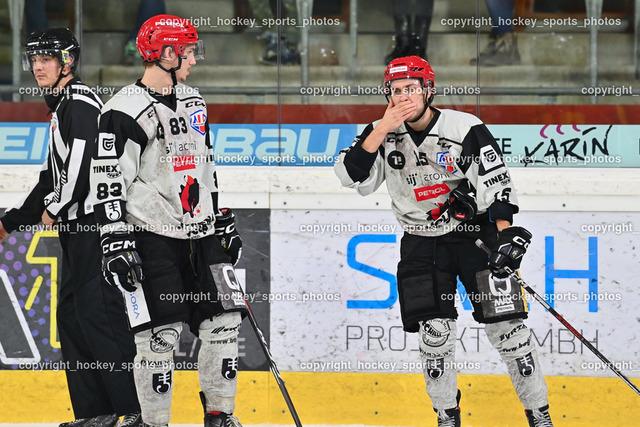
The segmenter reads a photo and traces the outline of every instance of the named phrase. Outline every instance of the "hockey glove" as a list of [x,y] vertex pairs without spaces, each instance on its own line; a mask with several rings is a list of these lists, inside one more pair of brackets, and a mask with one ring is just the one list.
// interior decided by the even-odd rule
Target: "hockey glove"
[[489,267],[492,273],[495,277],[502,278],[506,277],[512,272],[519,268],[523,257],[531,241],[532,235],[529,231],[522,227],[512,226],[500,232],[498,237],[497,248],[491,255],[489,261]]
[[135,284],[143,280],[142,265],[141,259],[136,250],[136,245],[134,240],[130,233],[122,231],[118,231],[102,235],[101,244],[103,253],[102,266],[104,277],[108,284],[118,287],[122,291],[134,292],[136,288]]
[[462,184],[450,192],[449,199],[439,207],[432,210],[427,214],[428,219],[434,221],[438,220],[445,212],[449,212],[449,217],[457,219],[462,222],[470,221],[475,215],[477,211],[477,205],[475,199],[475,194],[472,190],[468,188],[466,184]]
[[459,186],[451,192],[450,199],[450,216],[464,222],[471,220],[475,215],[477,211],[477,205],[474,192],[470,189],[463,186]]
[[241,257],[242,249],[242,241],[235,227],[235,216],[230,208],[221,208],[219,213],[216,215],[215,228],[215,234],[230,259],[232,264],[235,266]]

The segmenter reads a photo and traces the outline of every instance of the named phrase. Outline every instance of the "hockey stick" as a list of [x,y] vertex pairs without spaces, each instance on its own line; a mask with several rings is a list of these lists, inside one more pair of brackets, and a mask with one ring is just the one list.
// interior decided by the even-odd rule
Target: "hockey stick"
[[[539,302],[548,311],[579,339],[581,343],[587,347],[619,377],[637,394],[640,395],[640,389],[637,387],[623,374],[595,347],[587,340],[566,320],[538,294],[519,276],[518,272],[506,266],[504,268],[511,278],[512,278]],[[479,238],[475,243],[480,248],[491,256],[492,252]]]
[[287,389],[271,353],[265,338],[257,323],[252,311],[247,301],[246,295],[243,290],[243,295],[247,309],[250,322],[268,362],[271,370],[274,376],[295,423],[296,427],[302,427],[302,425]]

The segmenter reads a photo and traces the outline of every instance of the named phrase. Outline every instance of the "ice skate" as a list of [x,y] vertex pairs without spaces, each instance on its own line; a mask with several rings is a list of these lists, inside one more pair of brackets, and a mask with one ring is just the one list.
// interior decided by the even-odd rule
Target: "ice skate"
[[434,407],[434,411],[437,413],[438,419],[438,427],[461,427],[460,409],[459,404],[461,397],[461,393],[458,389],[456,398],[457,404],[455,408],[443,410],[436,410]]
[[142,420],[141,413],[137,412],[137,413],[128,414],[124,416],[122,420],[117,426],[118,427],[140,427],[143,425]]
[[549,407],[550,406],[546,405],[538,409],[530,410],[524,410],[530,427],[554,427],[550,417],[549,412]]
[[118,421],[118,417],[114,414],[108,415],[103,415],[91,418],[87,418],[79,419],[69,422],[60,424],[59,427],[115,427]]
[[206,399],[202,390],[200,393],[200,397],[203,407],[205,413],[204,422],[204,427],[242,427],[242,425],[236,416],[235,418],[232,414],[228,414],[221,412],[214,414],[206,411]]
[[73,421],[59,424],[59,427],[81,427],[90,419],[86,418],[81,418],[83,419],[77,419]]
[[460,412],[460,408],[458,407],[456,408],[438,411],[438,427],[460,427],[461,425]]

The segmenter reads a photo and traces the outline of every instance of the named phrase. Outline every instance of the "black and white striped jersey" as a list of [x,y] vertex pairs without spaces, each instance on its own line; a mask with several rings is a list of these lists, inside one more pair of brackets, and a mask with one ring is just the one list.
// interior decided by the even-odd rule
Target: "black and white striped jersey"
[[213,234],[217,208],[218,190],[212,143],[210,139],[206,104],[196,89],[179,83],[175,88],[175,93],[165,96],[156,93],[139,82],[125,87],[104,105],[99,121],[98,148],[91,167],[91,191],[95,205],[96,217],[104,232],[133,227],[169,237],[181,239],[198,239]]
[[31,225],[39,223],[45,208],[50,217],[56,219],[61,223],[71,221],[94,212],[89,193],[89,170],[97,136],[97,122],[102,103],[92,90],[77,78],[73,78],[57,95],[46,95],[45,100],[51,111],[47,160],[39,175],[39,180],[24,199],[15,206],[8,210],[2,220],[4,226],[9,232],[18,229],[20,225]]
[[432,107],[434,115],[427,128],[421,132],[416,132],[403,123],[398,129],[388,134],[376,153],[369,153],[362,148],[362,143],[380,121],[368,125],[351,147],[342,151],[337,159],[334,169],[343,186],[355,189],[362,195],[368,195],[376,191],[385,180],[392,202],[392,209],[399,222],[407,233],[425,236],[438,236],[456,230],[460,222],[446,212],[435,218],[430,214],[445,204],[450,196],[450,192],[461,184],[468,184],[475,192],[479,215],[487,213],[488,220],[503,219],[512,222],[513,214],[518,212],[518,201],[508,169],[504,163],[500,149],[486,126],[476,117],[467,113],[445,109],[440,110]]

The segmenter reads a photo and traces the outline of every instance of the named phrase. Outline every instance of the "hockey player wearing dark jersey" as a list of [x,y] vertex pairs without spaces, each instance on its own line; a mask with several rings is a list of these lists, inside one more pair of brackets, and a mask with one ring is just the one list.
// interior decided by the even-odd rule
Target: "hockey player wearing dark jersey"
[[137,37],[137,48],[143,59],[144,75],[137,82],[125,87],[103,106],[99,122],[98,149],[92,163],[91,190],[102,235],[103,269],[108,282],[122,290],[127,301],[127,312],[137,348],[134,367],[134,376],[145,426],[166,426],[170,422],[174,367],[173,352],[185,322],[202,341],[197,360],[205,427],[241,426],[234,415],[238,360],[238,332],[246,306],[233,267],[240,257],[241,241],[234,225],[235,219],[231,209],[218,207],[218,188],[205,102],[197,90],[183,84],[197,60],[203,58],[203,45],[191,21],[176,16],[158,15],[143,23]]
[[[0,221],[0,243],[10,232],[41,223],[58,230],[62,253],[62,265],[56,316],[62,354],[65,363],[69,393],[76,420],[60,426],[79,427],[113,427],[118,421],[118,415],[125,415],[121,425],[131,427],[141,424],[137,398],[132,373],[119,367],[132,363],[135,353],[133,335],[128,329],[121,293],[105,287],[101,270],[100,239],[89,193],[89,168],[97,134],[97,119],[103,102],[74,75],[80,56],[80,47],[72,32],[65,28],[55,28],[32,33],[28,38],[23,57],[23,69],[32,72],[37,83],[45,95],[45,101],[51,111],[47,160],[40,172],[38,181],[23,201],[7,211]],[[85,368],[97,363],[118,368],[92,369]]]
[[[459,393],[455,365],[456,322],[455,294],[459,277],[474,308],[474,319],[485,325],[485,332],[506,365],[518,396],[523,404],[530,426],[551,426],[546,386],[529,329],[522,322],[527,316],[523,292],[507,274],[505,267],[517,269],[530,241],[531,234],[522,227],[512,226],[514,214],[518,212],[518,203],[509,172],[502,159],[500,150],[486,126],[475,116],[462,112],[435,108],[430,105],[435,94],[433,69],[425,60],[416,56],[394,59],[385,70],[384,82],[388,95],[388,105],[382,119],[368,125],[350,148],[342,151],[335,165],[335,171],[344,186],[355,189],[362,196],[374,193],[385,180],[392,202],[392,209],[405,232],[401,242],[397,279],[402,322],[406,332],[419,332],[419,345],[427,391],[437,415],[439,426],[460,426]],[[489,259],[474,243],[479,238],[496,250]]]

